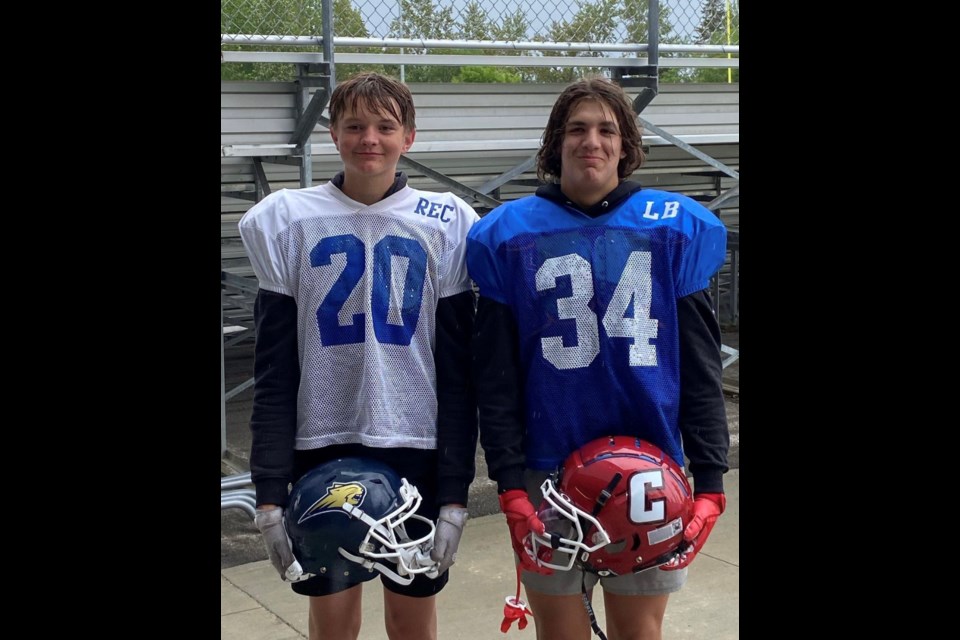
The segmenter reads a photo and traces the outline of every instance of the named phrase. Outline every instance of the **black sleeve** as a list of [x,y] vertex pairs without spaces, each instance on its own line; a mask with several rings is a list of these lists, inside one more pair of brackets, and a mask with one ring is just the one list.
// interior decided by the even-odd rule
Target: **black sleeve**
[[441,299],[437,305],[435,359],[438,402],[438,504],[467,504],[468,489],[475,476],[475,460],[478,434],[476,396],[471,376],[470,361],[470,341],[473,330],[475,310],[475,296],[472,290]]
[[690,462],[689,466],[694,478],[694,493],[723,493],[723,475],[729,469],[727,460],[729,437],[722,386],[721,340],[720,329],[708,291],[704,290],[678,299],[681,392],[679,419],[684,451]]
[[295,298],[260,289],[255,304],[256,337],[254,371],[255,378],[253,407],[250,426],[252,434],[250,461],[251,476],[255,486],[257,504],[274,504],[285,506],[288,500],[288,484],[292,481],[294,447],[297,423],[297,400],[300,376],[298,351],[297,310]]
[[472,347],[474,378],[476,382],[480,421],[480,441],[484,450],[490,478],[497,482],[499,494],[511,489],[524,489],[523,474],[525,463],[525,428],[523,420],[522,384],[519,351],[519,337],[516,323],[510,307],[480,295]]

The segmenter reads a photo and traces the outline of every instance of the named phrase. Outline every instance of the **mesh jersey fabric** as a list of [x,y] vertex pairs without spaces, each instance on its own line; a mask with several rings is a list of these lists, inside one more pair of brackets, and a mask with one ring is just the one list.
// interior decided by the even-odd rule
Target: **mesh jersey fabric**
[[682,466],[684,461],[679,426],[679,332],[677,324],[677,299],[706,288],[725,260],[726,230],[718,218],[703,206],[681,194],[645,189],[636,192],[611,211],[593,218],[576,209],[534,195],[504,204],[483,218],[470,231],[467,242],[467,265],[481,295],[511,307],[517,321],[524,396],[527,467],[539,470],[555,470],[571,452],[586,442],[607,435],[635,435],[656,444]]
[[454,194],[428,192],[405,187],[371,206],[353,201],[330,182],[313,188],[275,191],[249,210],[240,221],[241,236],[261,288],[293,297],[297,303],[300,376],[296,449],[312,449],[335,444],[358,443],[373,447],[435,448],[437,410],[434,356],[436,307],[439,300],[468,290],[471,286],[464,262],[466,232],[479,218],[472,208]]

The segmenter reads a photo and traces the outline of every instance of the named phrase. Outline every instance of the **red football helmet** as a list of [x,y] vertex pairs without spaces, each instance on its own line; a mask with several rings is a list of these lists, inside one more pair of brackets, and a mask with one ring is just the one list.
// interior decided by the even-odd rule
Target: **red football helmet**
[[659,448],[641,439],[627,436],[611,436],[592,441],[571,454],[560,470],[557,485],[549,478],[542,484],[543,500],[537,513],[547,528],[545,535],[531,534],[530,554],[541,565],[557,570],[569,570],[577,562],[584,570],[604,576],[634,573],[660,565],[672,559],[683,540],[682,534],[693,515],[692,491],[681,467]]

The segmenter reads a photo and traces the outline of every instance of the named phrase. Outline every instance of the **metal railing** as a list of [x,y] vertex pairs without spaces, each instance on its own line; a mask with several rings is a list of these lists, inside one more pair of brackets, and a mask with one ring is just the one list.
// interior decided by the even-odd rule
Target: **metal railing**
[[247,472],[221,478],[221,510],[232,508],[240,509],[249,515],[253,520],[256,512],[256,495],[252,485],[251,474]]

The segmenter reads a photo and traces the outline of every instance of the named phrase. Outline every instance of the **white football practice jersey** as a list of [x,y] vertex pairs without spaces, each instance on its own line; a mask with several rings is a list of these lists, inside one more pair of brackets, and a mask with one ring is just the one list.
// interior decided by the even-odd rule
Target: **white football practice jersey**
[[331,183],[314,188],[275,191],[248,211],[240,220],[240,233],[261,288],[295,298],[298,312],[300,373],[296,449],[312,449],[335,444],[358,443],[373,447],[436,448],[437,398],[434,358],[437,301],[471,289],[465,263],[466,234],[479,217],[465,201],[453,194],[422,191],[407,187],[370,206],[352,200]]

